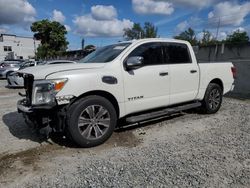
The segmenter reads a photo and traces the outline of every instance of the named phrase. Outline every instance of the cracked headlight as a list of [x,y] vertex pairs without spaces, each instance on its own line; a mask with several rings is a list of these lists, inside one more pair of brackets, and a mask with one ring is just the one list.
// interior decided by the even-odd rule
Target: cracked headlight
[[35,105],[51,104],[55,102],[55,95],[63,88],[67,81],[67,79],[56,79],[54,80],[45,80],[35,81],[33,86],[32,103],[34,105]]

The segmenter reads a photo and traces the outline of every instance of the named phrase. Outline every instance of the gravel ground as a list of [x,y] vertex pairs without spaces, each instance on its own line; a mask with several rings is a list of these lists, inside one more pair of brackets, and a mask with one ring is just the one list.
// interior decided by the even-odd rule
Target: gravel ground
[[234,99],[225,98],[220,111],[213,115],[202,115],[195,112],[184,113],[173,116],[131,126],[116,131],[106,143],[98,147],[87,149],[78,148],[73,144],[62,138],[55,136],[47,140],[38,136],[25,125],[22,118],[16,111],[17,90],[11,90],[4,88],[4,81],[0,79],[0,94],[1,106],[0,113],[2,117],[0,121],[0,187],[250,187],[250,100],[241,101]]
[[16,110],[16,106],[17,100],[21,98],[18,94],[18,92],[20,92],[24,93],[24,90],[20,89],[9,89],[5,87],[7,83],[6,80],[0,80],[0,107],[1,105],[0,112],[0,153],[11,153],[16,152],[33,147],[36,147],[40,145],[37,138],[26,125],[23,119],[21,114],[18,114]]

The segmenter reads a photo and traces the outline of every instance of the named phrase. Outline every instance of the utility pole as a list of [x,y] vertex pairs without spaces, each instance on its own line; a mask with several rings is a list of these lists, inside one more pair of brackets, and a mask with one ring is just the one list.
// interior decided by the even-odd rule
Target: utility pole
[[85,45],[85,41],[84,38],[82,38],[81,43],[82,50],[84,50]]
[[142,32],[140,30],[139,35],[139,39],[143,38],[142,37]]
[[221,21],[220,17],[218,23],[217,27],[216,36],[216,41],[218,38],[219,32]]
[[215,60],[217,55],[218,49],[218,41],[217,43],[218,39],[219,32],[221,21],[220,16],[219,18],[218,25],[217,26],[216,39],[216,43],[214,55],[214,62]]

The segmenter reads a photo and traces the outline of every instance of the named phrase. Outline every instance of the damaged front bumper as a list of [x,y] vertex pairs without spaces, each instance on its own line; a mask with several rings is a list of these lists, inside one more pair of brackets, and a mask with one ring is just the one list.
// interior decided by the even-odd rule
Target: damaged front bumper
[[57,132],[62,132],[64,129],[65,125],[64,121],[65,117],[64,108],[60,107],[55,103],[49,105],[31,106],[27,104],[27,100],[26,99],[22,99],[17,102],[17,109],[19,113],[22,113],[26,123],[31,127],[36,129],[40,129],[48,126],[50,127]]
[[56,107],[57,106],[56,102],[49,104],[44,105],[32,106],[28,105],[27,101],[26,99],[22,99],[17,102],[17,108],[18,112],[25,113],[34,113],[36,111],[49,111]]
[[17,109],[19,113],[25,113],[29,114],[33,112],[33,111],[32,107],[27,106],[26,103],[27,105],[26,99],[21,99],[23,100],[19,100],[17,103]]

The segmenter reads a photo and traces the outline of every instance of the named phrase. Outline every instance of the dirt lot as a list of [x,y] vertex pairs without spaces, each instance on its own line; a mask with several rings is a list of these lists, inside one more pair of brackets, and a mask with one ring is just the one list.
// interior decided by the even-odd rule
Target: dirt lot
[[225,98],[221,109],[216,115],[203,115],[192,112],[179,114],[174,116],[140,124],[116,131],[108,142],[98,147],[87,149],[78,148],[73,144],[64,139],[55,136],[49,139],[43,138],[27,127],[23,120],[21,115],[16,112],[17,93],[22,90],[4,88],[5,80],[0,80],[0,155],[0,187],[126,187],[175,187],[250,187],[250,104],[248,100],[242,101],[234,99]]

